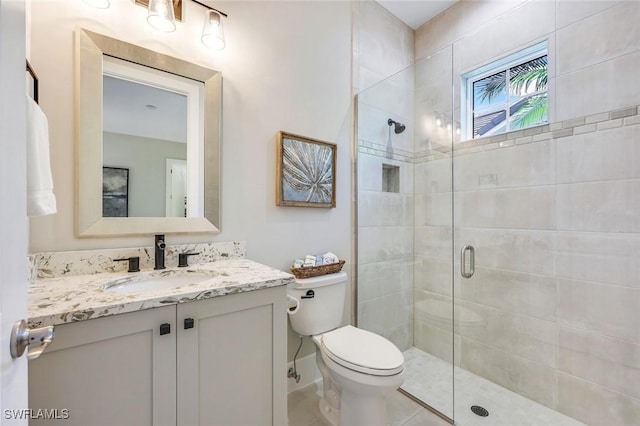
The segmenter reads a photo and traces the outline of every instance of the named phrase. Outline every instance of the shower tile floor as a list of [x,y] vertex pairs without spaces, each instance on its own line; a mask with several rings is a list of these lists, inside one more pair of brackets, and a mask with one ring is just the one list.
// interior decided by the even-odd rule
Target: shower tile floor
[[[318,408],[318,405],[322,391],[321,386],[321,382],[317,382],[291,393],[288,396],[288,426],[327,426]],[[450,426],[450,424],[402,394],[396,390],[388,399],[387,404],[390,426]]]
[[[456,425],[467,426],[483,425],[500,426],[584,426],[584,424],[467,371],[456,367],[455,373],[456,410],[455,415]],[[404,382],[402,389],[420,399],[445,415],[452,417],[453,409],[453,401],[451,388],[453,371],[451,364],[413,347],[404,352],[406,365]],[[489,417],[480,417],[472,413],[470,409],[471,405],[479,405],[489,411]]]

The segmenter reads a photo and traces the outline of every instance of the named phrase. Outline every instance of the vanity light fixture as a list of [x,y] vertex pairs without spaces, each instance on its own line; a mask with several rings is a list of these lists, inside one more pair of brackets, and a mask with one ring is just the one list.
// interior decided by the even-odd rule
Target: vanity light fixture
[[[202,43],[207,47],[214,50],[222,50],[225,46],[224,34],[221,16],[227,17],[228,15],[197,0],[191,0],[195,3],[207,9],[205,12],[204,24],[201,37]],[[174,6],[182,6],[178,2],[179,0],[174,1],[170,0],[148,0],[148,7],[149,11],[148,20],[151,26],[159,30],[170,32],[175,30],[174,15]],[[141,0],[136,1],[141,2]]]
[[176,30],[175,22],[175,18],[172,0],[149,0],[147,21],[152,27],[160,31],[167,32],[172,32]]
[[[175,20],[182,20],[182,6],[183,0],[135,0],[135,4],[137,4],[148,8],[147,22],[154,28],[160,31],[167,32],[172,32],[176,30]],[[226,13],[220,11],[197,0],[191,0],[195,3],[207,9],[205,12],[204,24],[201,37],[202,43],[207,47],[213,50],[222,50],[225,46],[225,41],[223,28],[222,17],[228,17]],[[94,7],[105,9],[110,7],[110,0],[81,0]]]
[[205,13],[205,19],[201,39],[202,43],[207,47],[214,50],[222,50],[225,46],[224,34],[221,17],[221,12],[214,9],[208,9]]

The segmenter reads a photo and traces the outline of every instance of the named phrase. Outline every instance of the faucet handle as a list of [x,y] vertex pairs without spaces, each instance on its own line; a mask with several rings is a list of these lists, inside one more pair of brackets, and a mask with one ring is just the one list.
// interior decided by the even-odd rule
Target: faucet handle
[[139,266],[139,258],[140,257],[137,256],[133,257],[117,259],[113,259],[114,262],[126,261],[130,262],[128,264],[128,272],[138,272],[140,271]]
[[155,244],[158,249],[163,250],[166,248],[165,236],[162,234],[159,234],[155,235]]
[[187,267],[188,265],[188,257],[191,256],[199,255],[201,253],[197,252],[199,253],[180,253],[178,256],[178,267]]

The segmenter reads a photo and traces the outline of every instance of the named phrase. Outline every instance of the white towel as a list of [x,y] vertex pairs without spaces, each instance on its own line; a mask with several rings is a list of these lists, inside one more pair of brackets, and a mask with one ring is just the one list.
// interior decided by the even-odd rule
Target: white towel
[[327,264],[331,264],[338,263],[339,261],[338,256],[331,252],[326,252],[322,257],[322,264],[326,265]]
[[39,106],[31,97],[27,96],[27,214],[32,217],[57,213],[55,196],[53,192],[53,184],[50,163],[48,121],[44,113]]

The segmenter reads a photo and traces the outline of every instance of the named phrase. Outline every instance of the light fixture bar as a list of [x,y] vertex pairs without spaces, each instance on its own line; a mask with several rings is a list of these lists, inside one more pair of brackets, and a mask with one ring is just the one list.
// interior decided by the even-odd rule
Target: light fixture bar
[[192,0],[193,2],[198,4],[210,10],[216,11],[216,12],[225,17],[227,17],[229,16],[225,13],[220,11],[197,0]]

